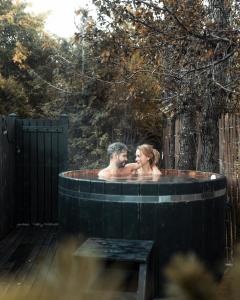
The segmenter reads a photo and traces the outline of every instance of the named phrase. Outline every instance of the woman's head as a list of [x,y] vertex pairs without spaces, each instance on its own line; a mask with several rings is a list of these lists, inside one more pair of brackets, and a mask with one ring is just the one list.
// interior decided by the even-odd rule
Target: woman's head
[[[149,163],[151,167],[152,166],[155,164],[155,158],[154,149],[152,145],[147,144],[143,144],[143,145],[138,146],[136,152],[136,161],[140,163],[142,164],[140,165],[146,165],[144,164]],[[158,152],[157,149],[156,151]]]

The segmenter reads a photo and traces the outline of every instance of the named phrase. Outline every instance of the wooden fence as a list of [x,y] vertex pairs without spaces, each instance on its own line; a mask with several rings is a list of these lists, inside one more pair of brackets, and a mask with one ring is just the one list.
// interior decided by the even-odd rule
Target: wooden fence
[[[232,258],[233,250],[235,244],[240,241],[240,114],[223,114],[219,121],[219,165],[221,174],[225,174],[228,180],[228,204],[226,210],[226,253],[228,261]],[[179,145],[179,141],[181,129],[181,118],[174,120],[174,125],[169,121],[166,122],[166,126],[163,130],[164,143],[163,147],[164,151],[164,168],[177,168],[180,150]],[[197,127],[195,132],[196,136],[196,169],[198,170],[200,156],[202,147],[199,132],[199,128]],[[171,146],[172,140],[174,143],[174,151],[171,150]],[[197,126],[201,123],[199,119]]]
[[[180,152],[180,141],[179,143],[181,133],[182,123],[181,116],[173,121],[169,120],[166,121],[163,130],[163,142],[164,140],[163,149],[163,162],[164,168],[178,168],[178,163]],[[200,118],[198,116],[198,119],[196,123],[195,135],[196,139],[195,147],[196,153],[196,170],[200,169],[199,168],[199,164],[201,152],[201,148],[202,146],[200,142],[200,130],[199,126],[201,122]],[[175,149],[171,149],[172,146]]]
[[230,258],[232,257],[233,247],[235,243],[240,241],[240,114],[225,114],[220,118],[219,123],[219,146],[220,154],[219,152],[220,160],[220,172],[226,175],[228,182],[228,196],[230,205],[226,217],[226,224],[227,232],[226,230],[227,248],[228,246],[227,252]]
[[68,157],[67,152],[67,142],[68,120],[67,116],[63,115],[57,120],[27,119],[22,119],[13,114],[6,117],[0,115],[0,218],[0,239],[2,238],[19,223],[32,224],[54,223],[58,222],[58,176],[59,172],[66,170]]
[[15,201],[14,195],[15,183],[15,140],[15,115],[11,115],[7,117],[0,116],[0,187],[1,185],[0,192],[0,239],[6,235],[11,229],[15,227],[14,209]]
[[16,118],[16,186],[17,198],[15,210],[16,214],[16,220],[17,224],[50,224],[58,222],[58,174],[67,169],[67,142],[68,120],[67,116],[62,115],[58,120],[38,119],[26,119]]

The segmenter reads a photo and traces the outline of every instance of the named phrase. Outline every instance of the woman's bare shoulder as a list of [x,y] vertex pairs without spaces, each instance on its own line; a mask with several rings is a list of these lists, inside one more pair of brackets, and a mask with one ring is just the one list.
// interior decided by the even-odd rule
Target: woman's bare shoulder
[[153,166],[152,168],[154,176],[155,175],[162,175],[162,173],[157,166]]

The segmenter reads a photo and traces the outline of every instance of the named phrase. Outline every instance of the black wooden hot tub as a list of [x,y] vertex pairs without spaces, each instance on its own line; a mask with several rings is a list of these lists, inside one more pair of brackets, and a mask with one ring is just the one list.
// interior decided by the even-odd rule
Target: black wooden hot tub
[[214,273],[219,271],[223,263],[225,243],[224,216],[224,209],[226,197],[226,177],[217,174],[189,171],[163,170],[163,175],[159,180],[139,179],[135,177],[125,179],[105,180],[98,179],[96,175],[99,170],[82,170],[60,173],[59,178],[59,222],[65,231],[73,233],[81,233],[86,237],[98,237],[151,240],[155,241],[155,294],[159,296],[161,289],[161,271],[172,255],[178,252],[194,252],[201,258]]

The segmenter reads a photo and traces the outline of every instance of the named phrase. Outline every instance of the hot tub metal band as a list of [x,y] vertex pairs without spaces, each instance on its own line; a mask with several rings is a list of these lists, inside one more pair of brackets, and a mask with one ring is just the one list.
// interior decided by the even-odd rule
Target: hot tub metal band
[[206,199],[218,198],[224,196],[226,193],[226,188],[215,191],[212,191],[194,194],[172,195],[133,195],[118,195],[104,194],[90,193],[77,191],[73,191],[59,186],[59,190],[60,194],[64,196],[69,197],[80,199],[84,199],[92,201],[108,201],[115,202],[134,203],[138,202],[143,203],[155,203],[178,202],[183,202],[198,201]]

